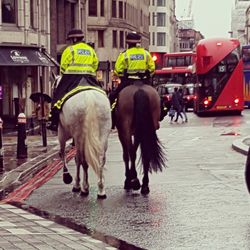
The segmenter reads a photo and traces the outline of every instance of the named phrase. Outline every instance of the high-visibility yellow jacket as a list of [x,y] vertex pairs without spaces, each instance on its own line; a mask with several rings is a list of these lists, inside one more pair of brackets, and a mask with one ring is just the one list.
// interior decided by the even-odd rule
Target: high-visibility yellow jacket
[[141,47],[132,47],[121,53],[118,57],[116,61],[115,66],[114,73],[119,76],[124,76],[125,69],[127,72],[128,76],[130,75],[132,76],[137,74],[138,73],[145,73],[147,69],[148,70],[151,76],[154,72],[155,70],[155,64],[149,51],[148,51]]
[[97,56],[96,53],[92,47],[87,44],[83,42],[81,42],[67,47],[63,52],[61,59],[60,68],[60,72],[63,74],[83,74],[96,75],[96,69],[97,71],[99,61]]

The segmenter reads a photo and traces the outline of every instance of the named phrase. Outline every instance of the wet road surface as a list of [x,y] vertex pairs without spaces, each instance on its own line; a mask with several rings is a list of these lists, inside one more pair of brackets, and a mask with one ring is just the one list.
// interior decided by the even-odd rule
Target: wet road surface
[[[248,116],[250,119],[250,114],[247,110],[242,117],[199,118],[189,112],[189,124],[170,124],[165,119],[158,134],[167,150],[168,166],[162,173],[150,175],[150,192],[149,196],[143,196],[138,192],[127,193],[123,190],[124,172],[120,143],[115,133],[110,135],[105,176],[107,200],[96,201],[97,181],[92,171],[89,176],[91,188],[89,197],[85,198],[71,192],[72,186],[63,184],[60,172],[47,183],[37,190],[26,200],[27,204],[47,212],[53,215],[59,215],[79,225],[85,225],[89,230],[100,232],[104,235],[111,235],[145,249],[250,249],[250,224],[249,199],[244,180],[244,174],[245,156],[234,151],[231,146],[235,137],[230,134],[235,131],[240,136],[246,136],[249,132]],[[73,160],[69,164],[71,173],[75,172]]]

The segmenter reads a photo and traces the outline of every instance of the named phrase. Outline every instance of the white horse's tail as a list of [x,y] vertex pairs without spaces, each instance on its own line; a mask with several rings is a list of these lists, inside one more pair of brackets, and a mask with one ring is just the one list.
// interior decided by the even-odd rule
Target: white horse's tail
[[85,102],[89,104],[88,105],[86,109],[85,119],[83,129],[84,129],[83,134],[87,135],[86,136],[85,139],[84,152],[86,161],[93,169],[95,173],[99,176],[100,174],[100,168],[101,166],[100,157],[102,154],[102,147],[100,139],[100,129],[99,127],[97,107],[95,103],[95,100],[96,96],[91,95],[93,94],[89,94],[84,96],[84,98],[89,99]]

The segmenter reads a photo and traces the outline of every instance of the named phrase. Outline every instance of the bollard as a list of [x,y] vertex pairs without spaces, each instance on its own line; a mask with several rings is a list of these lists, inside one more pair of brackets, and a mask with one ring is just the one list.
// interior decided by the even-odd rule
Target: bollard
[[18,129],[17,146],[17,159],[20,159],[27,158],[27,145],[25,145],[26,133],[26,117],[24,113],[20,113],[18,116]]
[[3,121],[0,117],[0,173],[3,173],[4,168],[3,159]]

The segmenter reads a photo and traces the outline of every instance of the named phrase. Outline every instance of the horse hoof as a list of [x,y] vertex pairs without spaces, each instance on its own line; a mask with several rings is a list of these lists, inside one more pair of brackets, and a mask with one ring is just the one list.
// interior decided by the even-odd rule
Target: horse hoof
[[146,186],[142,186],[141,190],[141,194],[144,195],[150,194],[149,193],[150,191],[148,186],[144,187]]
[[131,181],[129,180],[125,180],[124,185],[124,189],[126,190],[130,190],[131,188]]
[[68,173],[64,173],[63,176],[63,180],[65,184],[70,184],[71,183],[73,179],[71,175]]
[[106,194],[102,195],[98,194],[97,197],[97,199],[106,199],[107,198]]
[[72,190],[72,192],[77,193],[81,191],[80,186],[79,188],[73,187]]
[[140,182],[137,178],[132,180],[131,181],[131,186],[133,190],[139,190],[141,186],[140,183]]
[[89,195],[89,191],[81,191],[80,194],[80,196],[85,197]]

